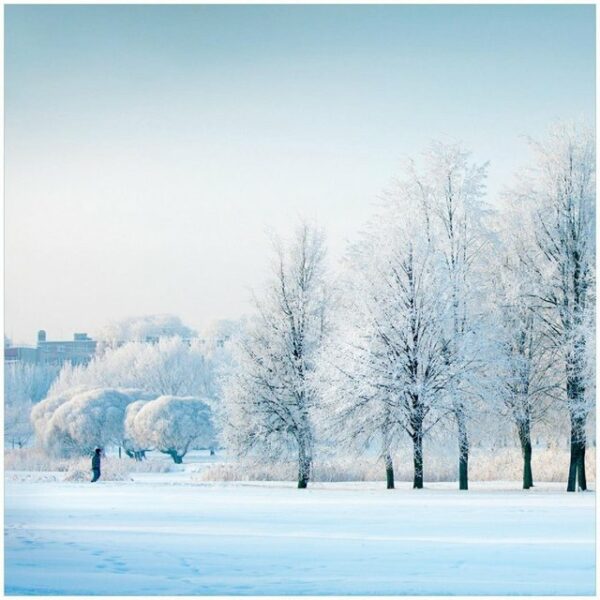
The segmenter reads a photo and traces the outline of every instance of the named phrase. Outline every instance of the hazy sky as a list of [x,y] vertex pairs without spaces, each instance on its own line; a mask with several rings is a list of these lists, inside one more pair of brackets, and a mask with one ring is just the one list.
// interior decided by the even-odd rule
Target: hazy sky
[[70,337],[73,331],[93,332],[108,321],[132,315],[172,312],[193,327],[202,327],[214,319],[236,317],[249,309],[249,288],[260,286],[269,257],[268,229],[286,233],[300,215],[317,221],[327,230],[332,259],[341,255],[344,245],[370,213],[374,199],[397,173],[403,157],[418,153],[433,139],[465,142],[478,161],[491,160],[489,190],[492,201],[512,171],[528,157],[523,134],[539,136],[551,121],[561,118],[595,118],[595,15],[593,6],[48,6],[6,6],[5,11],[5,319],[7,334],[17,341],[33,343],[37,329],[46,328],[49,338]]

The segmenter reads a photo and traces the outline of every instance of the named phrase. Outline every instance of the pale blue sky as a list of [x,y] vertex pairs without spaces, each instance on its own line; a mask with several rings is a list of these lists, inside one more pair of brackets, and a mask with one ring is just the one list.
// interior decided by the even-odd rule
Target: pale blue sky
[[396,173],[404,156],[418,153],[433,139],[465,142],[479,161],[490,160],[489,196],[493,202],[506,179],[528,156],[523,135],[539,136],[554,119],[595,118],[595,10],[593,6],[50,6],[19,6],[5,8],[6,330],[17,341],[33,342],[36,330],[45,327],[51,340],[78,331],[93,332],[109,320],[134,314],[172,312],[198,328],[214,319],[235,317],[248,310],[249,287],[259,286],[269,257],[266,230],[287,231],[298,215],[318,220],[328,233],[333,260],[371,212],[372,202]]

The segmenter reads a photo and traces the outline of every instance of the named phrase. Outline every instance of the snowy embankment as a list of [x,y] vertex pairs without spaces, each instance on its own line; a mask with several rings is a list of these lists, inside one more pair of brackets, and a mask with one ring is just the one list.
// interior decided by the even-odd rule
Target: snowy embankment
[[566,494],[562,484],[543,484],[528,493],[506,484],[474,484],[469,493],[455,491],[455,484],[431,484],[428,489],[413,492],[406,483],[393,491],[384,490],[381,483],[317,484],[306,490],[296,490],[291,483],[247,484],[192,483],[188,473],[136,474],[130,482],[70,483],[39,480],[8,472],[6,479],[5,524],[5,586],[7,594],[99,594],[104,595],[217,594],[593,594],[595,582],[594,493]]

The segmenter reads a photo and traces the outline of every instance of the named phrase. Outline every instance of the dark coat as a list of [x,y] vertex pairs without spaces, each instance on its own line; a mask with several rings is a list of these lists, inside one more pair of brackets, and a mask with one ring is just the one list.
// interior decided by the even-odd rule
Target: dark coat
[[99,454],[94,454],[94,455],[92,459],[92,470],[95,470],[100,471],[100,468],[101,458]]

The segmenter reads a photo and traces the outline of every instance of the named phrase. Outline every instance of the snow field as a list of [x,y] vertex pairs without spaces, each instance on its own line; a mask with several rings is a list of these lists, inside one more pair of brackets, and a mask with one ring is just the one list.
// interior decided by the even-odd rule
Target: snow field
[[433,484],[417,492],[402,482],[394,492],[383,489],[381,483],[315,484],[305,490],[296,490],[291,483],[247,484],[190,483],[189,473],[138,473],[132,482],[102,482],[98,485],[44,481],[36,482],[26,476],[6,479],[5,585],[7,594],[195,595],[208,594],[375,594],[478,594],[593,595],[595,583],[594,493],[566,494],[563,484],[543,484],[528,493],[502,484],[475,484],[468,493],[455,491],[455,484]]

